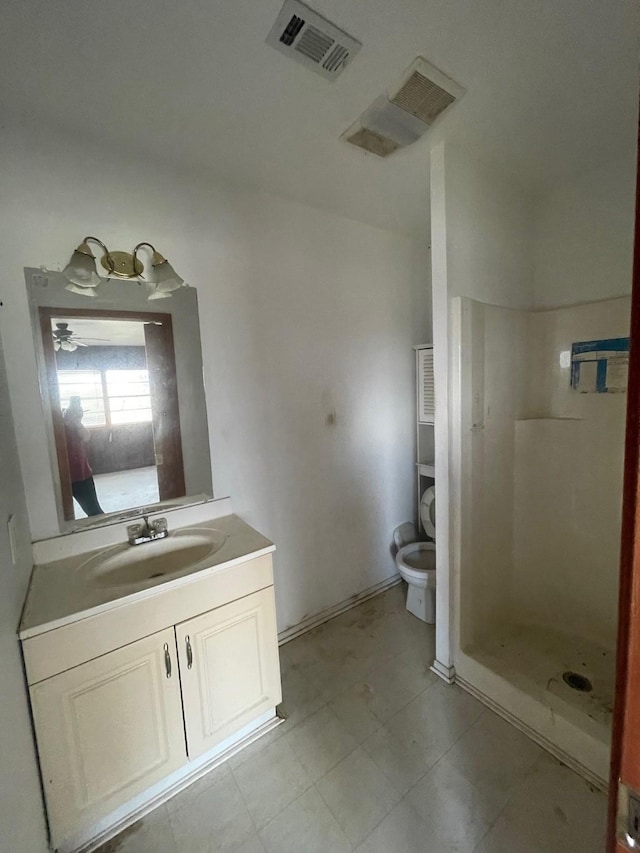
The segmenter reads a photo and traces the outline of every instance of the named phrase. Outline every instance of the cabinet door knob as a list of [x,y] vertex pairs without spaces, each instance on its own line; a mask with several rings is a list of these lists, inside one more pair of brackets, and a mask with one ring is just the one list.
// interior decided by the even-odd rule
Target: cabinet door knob
[[166,676],[167,678],[171,678],[172,670],[170,653],[169,652],[169,647],[166,642],[164,645],[164,656]]
[[190,670],[193,664],[193,657],[192,648],[189,635],[186,635],[186,646],[187,664],[187,668]]

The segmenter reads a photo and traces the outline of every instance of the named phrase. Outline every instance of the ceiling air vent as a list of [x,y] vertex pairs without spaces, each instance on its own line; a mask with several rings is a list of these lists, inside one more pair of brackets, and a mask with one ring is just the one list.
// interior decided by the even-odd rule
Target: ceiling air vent
[[424,60],[418,59],[406,73],[404,80],[399,89],[389,93],[389,100],[396,105],[428,125],[432,124],[438,116],[458,98],[464,93],[464,89]]
[[399,147],[398,143],[360,125],[357,125],[345,134],[346,141],[380,157],[385,157],[392,153]]
[[418,58],[404,74],[401,84],[376,99],[360,117],[341,137],[349,142],[379,156],[386,157],[397,149],[411,144],[421,137],[441,114],[464,94],[465,89],[422,58]]
[[266,40],[268,44],[327,78],[333,80],[338,76],[361,48],[361,44],[355,39],[302,3],[297,0],[286,0]]

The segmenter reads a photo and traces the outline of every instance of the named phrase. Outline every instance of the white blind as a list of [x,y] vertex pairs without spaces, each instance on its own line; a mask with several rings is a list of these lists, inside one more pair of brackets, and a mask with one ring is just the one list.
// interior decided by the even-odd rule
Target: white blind
[[418,415],[420,423],[434,423],[435,411],[434,377],[433,364],[433,348],[423,349],[418,351]]

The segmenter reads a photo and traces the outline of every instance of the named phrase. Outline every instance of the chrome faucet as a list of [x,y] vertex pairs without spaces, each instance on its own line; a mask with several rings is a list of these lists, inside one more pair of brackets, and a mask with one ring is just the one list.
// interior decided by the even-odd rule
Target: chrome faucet
[[128,541],[130,545],[137,545],[165,538],[169,535],[168,523],[166,518],[161,518],[155,519],[150,522],[148,516],[144,515],[142,523],[127,525],[127,531]]

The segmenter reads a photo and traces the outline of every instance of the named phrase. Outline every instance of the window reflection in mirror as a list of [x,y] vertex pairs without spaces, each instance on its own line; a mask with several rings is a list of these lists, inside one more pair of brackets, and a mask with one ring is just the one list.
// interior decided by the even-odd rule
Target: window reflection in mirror
[[171,314],[120,312],[87,309],[63,310],[40,307],[39,312],[57,459],[65,520],[80,519],[185,496],[185,487]]

